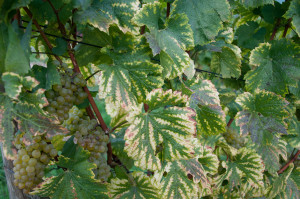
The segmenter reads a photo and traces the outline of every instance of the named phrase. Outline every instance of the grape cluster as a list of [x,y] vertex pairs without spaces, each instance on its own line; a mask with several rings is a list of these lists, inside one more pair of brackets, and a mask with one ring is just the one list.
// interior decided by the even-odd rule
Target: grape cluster
[[110,174],[110,168],[107,164],[105,157],[104,157],[107,151],[107,143],[109,142],[109,138],[102,130],[98,125],[97,127],[97,121],[94,119],[90,120],[87,116],[85,116],[83,111],[74,106],[69,113],[69,119],[62,124],[67,128],[74,133],[75,139],[78,145],[82,146],[84,149],[88,150],[91,154],[89,160],[97,165],[97,169],[93,170],[97,178],[103,181],[106,181]]
[[227,133],[226,131],[223,135],[228,144],[238,149],[244,146],[245,145],[245,141],[246,141],[244,136],[240,135],[236,130],[230,127],[228,128],[227,129]]
[[61,79],[61,84],[52,85],[52,89],[45,92],[46,97],[50,105],[45,108],[50,113],[56,115],[58,119],[62,122],[68,119],[69,116],[68,111],[72,108],[74,104],[77,105],[83,102],[87,97],[87,95],[82,88],[86,86],[86,82],[81,73],[75,73],[70,69],[65,66],[62,71],[60,79]]
[[33,138],[33,143],[27,146],[24,145],[22,136],[17,136],[15,139],[15,144],[18,149],[17,158],[13,161],[14,169],[13,167],[14,175],[14,185],[23,190],[24,193],[28,194],[32,188],[33,188],[42,181],[42,177],[44,176],[44,168],[47,166],[51,159],[57,156],[57,150],[54,148],[49,139],[47,139],[44,135],[38,135]]

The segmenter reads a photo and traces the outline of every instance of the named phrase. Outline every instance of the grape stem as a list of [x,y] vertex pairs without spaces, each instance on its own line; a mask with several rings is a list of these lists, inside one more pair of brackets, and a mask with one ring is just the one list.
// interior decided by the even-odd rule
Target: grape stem
[[[109,129],[105,123],[101,114],[90,92],[87,87],[82,88],[84,89],[88,96],[88,99],[97,118],[100,123],[101,127],[106,134],[109,132]],[[45,41],[50,50],[52,50],[53,46],[52,45],[35,19],[33,19],[33,16],[30,10],[26,7],[24,7],[24,9],[28,15],[30,17]],[[67,46],[68,48],[68,53],[74,67],[74,71],[80,73],[81,73],[78,64],[72,51],[72,48],[69,42]],[[61,22],[59,18],[58,12],[53,5],[50,0],[47,0],[48,4],[49,3],[53,10],[57,18],[57,21],[59,25],[59,29],[62,34],[66,37],[66,31],[64,26]],[[107,161],[109,165],[112,163],[112,151],[111,144],[109,143],[107,144],[108,150],[108,159]],[[62,64],[62,60],[56,55],[55,54],[55,58]]]
[[276,172],[279,174],[283,173],[289,166],[289,165],[295,161],[298,157],[300,154],[300,150],[297,151],[297,152],[291,160],[289,161],[278,171]]
[[168,18],[170,14],[170,3],[167,3],[167,9],[166,14],[166,18]]
[[292,18],[289,18],[287,24],[286,22],[285,28],[283,33],[282,38],[285,38],[288,30],[290,28],[291,24]]
[[230,118],[230,119],[227,124],[227,128],[228,126],[229,128],[234,120],[234,118]]
[[272,34],[270,38],[270,41],[274,40],[276,34],[280,26],[281,19],[279,18],[278,18],[274,27]]

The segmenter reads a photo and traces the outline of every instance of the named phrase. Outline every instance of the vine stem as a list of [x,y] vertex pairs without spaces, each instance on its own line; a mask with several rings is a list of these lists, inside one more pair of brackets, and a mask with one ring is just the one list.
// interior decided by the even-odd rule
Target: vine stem
[[271,41],[274,40],[276,34],[280,25],[281,20],[282,19],[278,18],[273,30],[272,34],[270,38]]
[[230,119],[227,124],[227,128],[228,126],[229,128],[234,120],[234,118],[230,118]]
[[166,18],[168,18],[170,14],[170,3],[167,3],[167,9],[166,14]]
[[292,18],[289,18],[287,24],[286,22],[285,28],[283,33],[282,38],[285,38],[288,30],[290,27],[290,23],[291,25]]
[[289,161],[278,171],[276,172],[279,174],[283,173],[288,167],[288,166],[296,160],[300,154],[300,150],[297,151],[297,152],[291,160]]

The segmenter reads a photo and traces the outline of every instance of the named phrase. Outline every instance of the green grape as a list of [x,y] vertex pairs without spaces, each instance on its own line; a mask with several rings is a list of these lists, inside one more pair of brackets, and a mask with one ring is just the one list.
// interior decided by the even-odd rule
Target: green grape
[[28,165],[33,166],[35,166],[37,163],[37,159],[33,158],[32,158],[28,161]]
[[62,88],[62,86],[57,84],[55,85],[53,85],[52,88],[54,91],[59,92]]
[[24,162],[28,162],[30,158],[28,155],[24,155],[22,158],[23,163]]

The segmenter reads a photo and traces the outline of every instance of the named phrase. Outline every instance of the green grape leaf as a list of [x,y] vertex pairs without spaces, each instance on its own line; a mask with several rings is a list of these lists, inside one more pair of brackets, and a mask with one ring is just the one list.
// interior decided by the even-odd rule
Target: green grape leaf
[[186,14],[189,19],[189,24],[190,24],[194,34],[195,45],[202,45],[210,42],[217,35],[219,31],[222,27],[222,23],[229,20],[230,12],[229,7],[229,3],[225,0],[212,0],[208,1],[204,0],[177,0],[171,5],[175,7],[174,8],[171,13],[171,16],[175,14],[182,13]]
[[196,155],[199,162],[202,166],[206,174],[208,173],[212,175],[216,174],[218,172],[219,162],[217,155],[214,154],[212,148],[207,147],[205,146],[201,146],[201,144],[197,144],[195,150],[195,155]]
[[110,138],[112,149],[113,154],[114,154],[119,158],[123,165],[124,164],[129,170],[134,164],[134,163],[133,159],[129,157],[124,149],[125,147],[125,142],[124,137],[126,129],[127,128],[124,128],[120,131],[116,133],[112,133],[110,137],[112,138]]
[[251,94],[247,92],[241,94],[237,97],[236,101],[242,108],[244,110],[248,111],[252,113],[260,113],[262,116],[275,118],[279,120],[283,120],[284,118],[288,117],[288,113],[286,109],[288,102],[282,97],[271,92],[269,92],[261,90],[256,90],[255,94]]
[[152,184],[150,178],[142,172],[135,172],[127,174],[129,178],[125,179],[113,178],[109,186],[109,191],[113,199],[114,198],[126,199],[141,198],[154,199],[159,198],[158,193],[159,192],[157,188]]
[[88,23],[92,25],[100,30],[104,32],[108,32],[109,26],[113,24],[117,24],[123,32],[130,31],[138,33],[138,28],[132,23],[132,19],[134,15],[139,9],[140,4],[138,0],[103,0],[101,1],[94,1],[87,9],[80,11],[76,13],[75,19],[82,24]]
[[166,177],[162,178],[161,184],[162,186],[162,190],[163,198],[186,199],[195,197],[197,190],[198,190],[196,182],[194,183],[195,177],[191,180],[186,176],[189,174],[196,176],[196,180],[197,181],[201,180],[201,183],[205,182],[204,186],[208,186],[208,181],[204,176],[203,169],[197,160],[192,159],[188,160],[182,160],[171,162],[170,161],[160,173],[167,173]]
[[67,50],[67,46],[68,44],[66,40],[62,38],[56,38],[56,45],[52,50],[53,53],[59,56],[63,55]]
[[152,110],[157,109],[161,107],[170,106],[174,106],[179,105],[186,104],[188,100],[188,96],[184,95],[181,94],[183,93],[176,91],[168,90],[164,92],[163,93],[161,89],[156,89],[147,95],[147,98],[145,102],[149,107],[149,110]]
[[282,198],[292,198],[299,199],[300,197],[300,168],[294,168],[287,181],[286,188],[283,192],[284,197]]
[[259,45],[260,43],[264,42],[264,38],[266,33],[266,28],[263,27],[259,28],[259,24],[253,21],[248,21],[247,23],[242,25],[238,27],[236,31],[235,36],[237,36],[237,45],[240,47],[251,49],[253,49]]
[[136,14],[133,20],[140,26],[146,25],[151,32],[146,34],[146,38],[152,49],[154,55],[160,53],[161,64],[164,68],[163,72],[163,76],[171,79],[181,75],[185,69],[189,67],[191,61],[188,54],[184,51],[193,47],[193,35],[191,27],[188,23],[188,19],[186,15],[182,14],[178,14],[170,16],[164,24],[165,28],[163,29],[159,29],[159,24],[161,7],[160,3],[156,2],[156,3],[144,5],[142,9]]
[[272,133],[267,132],[263,132],[260,138],[259,142],[256,147],[257,147],[257,151],[262,157],[266,170],[267,170],[271,173],[276,173],[280,168],[280,154],[283,158],[283,159],[287,160],[286,143],[286,142],[282,140],[277,140],[279,139],[271,134]]
[[242,134],[250,134],[253,141],[256,142],[260,142],[260,137],[262,136],[262,132],[267,131],[271,133],[279,132],[287,135],[286,126],[284,119],[288,117],[288,113],[286,109],[288,103],[285,99],[280,96],[270,92],[257,90],[253,95],[247,92],[242,94],[237,97],[236,102],[241,106],[243,110],[238,112],[236,116],[236,125],[240,126],[240,130]]
[[85,151],[79,146],[76,151],[73,159],[67,158],[69,157],[60,156],[57,165],[66,169],[68,169],[57,176],[52,177],[48,178],[30,193],[44,197],[48,197],[56,199],[67,199],[80,198],[84,199],[93,198],[109,198],[105,193],[107,192],[106,185],[102,184],[95,180],[94,175],[92,169],[96,168],[96,165],[88,162],[89,152]]
[[274,0],[240,0],[240,3],[247,8],[256,7],[262,6],[266,4],[274,4]]
[[262,181],[263,177],[264,167],[262,163],[261,158],[255,151],[247,148],[242,148],[238,150],[237,155],[233,156],[232,160],[224,161],[223,160],[222,165],[226,170],[226,172],[217,177],[216,182],[216,186],[220,187],[224,180],[228,180],[229,188],[236,187],[243,184],[244,180],[250,184],[255,187],[258,187],[262,185]]
[[26,73],[30,70],[29,59],[26,55],[26,54],[23,48],[22,48],[20,40],[17,34],[14,30],[12,26],[9,26],[8,28],[9,42],[7,48],[7,50],[5,60],[5,68],[7,72],[13,72],[19,74],[24,74]]
[[47,64],[47,68],[46,68],[42,66],[34,65],[32,68],[33,75],[38,82],[39,80],[39,84],[37,88],[43,88],[47,90],[48,90],[52,88],[52,85],[59,84],[60,84],[60,75],[56,68],[56,65],[51,62],[48,62]]
[[288,10],[285,15],[286,18],[292,18],[292,23],[295,28],[298,35],[299,37],[300,35],[300,2],[296,0],[292,0],[294,1],[291,1],[290,6]]
[[285,39],[273,41],[270,43],[265,43],[261,44],[251,52],[250,59],[250,65],[252,65],[252,70],[248,72],[245,76],[246,84],[246,89],[249,91],[253,91],[258,88],[263,89],[274,92],[283,96],[288,93],[288,86],[296,86],[298,81],[300,80],[300,65],[299,56],[300,52],[298,47],[292,42]]
[[270,198],[274,198],[283,190],[285,190],[289,177],[291,174],[294,167],[294,165],[292,164],[290,164],[287,170],[285,170],[282,174],[275,178],[272,184],[272,186],[269,193],[268,192],[268,197]]
[[2,78],[2,79],[4,83],[5,93],[10,97],[16,99],[18,97],[22,90],[23,85],[22,85],[21,81],[21,77],[17,74],[10,72],[3,73]]
[[225,132],[225,128],[226,124],[225,114],[221,108],[220,103],[219,94],[214,85],[208,80],[201,80],[197,79],[189,88],[194,91],[190,99],[190,107],[194,109],[197,115],[196,119],[198,127],[201,133],[208,134],[210,135]]
[[211,68],[218,73],[220,73],[221,74],[223,78],[229,78],[233,77],[234,78],[238,78],[241,74],[241,56],[239,51],[239,54],[236,54],[236,52],[230,48],[226,46],[224,46],[221,52],[214,52],[212,55],[211,64]]
[[101,93],[100,97],[104,98],[110,95],[112,96],[113,101],[121,101],[128,105],[136,105],[138,101],[143,101],[148,93],[152,90],[160,87],[163,83],[162,77],[157,76],[161,73],[162,69],[160,65],[151,63],[146,55],[141,51],[133,51],[133,52],[118,54],[120,53],[106,52],[113,60],[115,62],[111,65],[103,64],[99,66],[101,73],[99,79],[99,93]]
[[[130,113],[133,114],[128,119],[131,124],[126,131],[125,136],[126,143],[125,144],[125,149],[130,157],[132,157],[135,161],[135,165],[141,168],[155,170],[161,168],[161,163],[156,153],[157,146],[162,145],[162,160],[171,161],[182,158],[190,158],[193,151],[193,147],[188,139],[192,138],[196,132],[195,121],[191,118],[196,114],[190,108],[173,106],[171,107],[161,107],[150,111],[146,113],[142,113],[142,107],[138,107],[136,111]],[[148,94],[147,99],[151,99],[150,104],[157,99],[153,98],[149,98],[156,95],[152,93],[159,92],[169,94],[161,89],[157,89]]]

